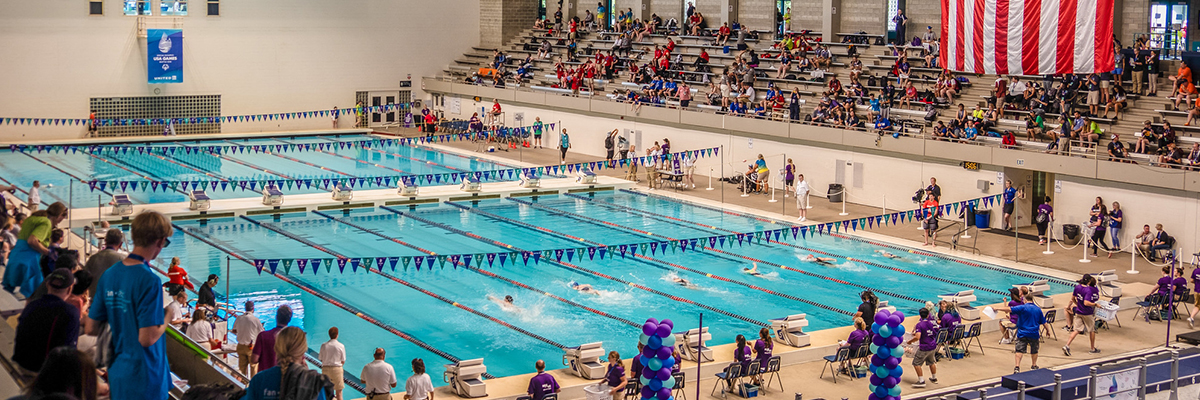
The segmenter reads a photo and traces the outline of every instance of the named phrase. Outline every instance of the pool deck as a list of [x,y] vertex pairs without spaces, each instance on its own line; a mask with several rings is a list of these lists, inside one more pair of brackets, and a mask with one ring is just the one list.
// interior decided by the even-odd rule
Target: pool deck
[[158,211],[175,220],[232,217],[250,215],[383,206],[398,206],[434,203],[445,201],[467,201],[494,198],[584,192],[594,190],[608,190],[634,187],[632,182],[607,176],[597,176],[596,182],[591,184],[578,183],[575,178],[542,178],[539,187],[533,188],[522,187],[515,181],[481,183],[479,191],[468,192],[460,189],[459,185],[421,186],[417,195],[399,195],[395,189],[354,190],[352,199],[348,201],[334,201],[330,193],[290,194],[285,196],[281,206],[265,206],[261,197],[212,200],[208,211],[196,211],[189,208],[190,202],[134,204],[132,215],[122,217],[111,214],[111,207],[105,207],[103,211],[96,208],[77,208],[72,210],[71,228],[89,226],[98,216],[113,224],[126,224],[139,212],[146,210]]

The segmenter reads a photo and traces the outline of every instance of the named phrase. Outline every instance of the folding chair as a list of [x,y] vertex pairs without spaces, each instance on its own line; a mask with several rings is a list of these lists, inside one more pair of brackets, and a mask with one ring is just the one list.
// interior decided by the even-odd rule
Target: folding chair
[[967,333],[962,337],[968,340],[964,346],[965,356],[970,356],[970,345],[973,343],[978,345],[981,354],[985,354],[982,346],[981,333],[981,328],[982,322],[976,322],[967,329]]
[[1172,306],[1172,315],[1177,318],[1181,315],[1178,311],[1178,307],[1182,306],[1184,310],[1182,315],[1190,315],[1190,307],[1187,305],[1192,303],[1192,294],[1189,289],[1185,286],[1182,291],[1176,291],[1176,297]]
[[1046,313],[1045,318],[1046,323],[1042,325],[1042,337],[1041,341],[1045,342],[1044,341],[1047,336],[1053,337],[1054,340],[1057,341],[1057,337],[1053,324],[1055,322],[1057,314],[1057,310],[1051,310]]
[[958,343],[964,338],[965,325],[959,324],[949,333],[947,339],[946,344],[944,347],[944,354],[947,359],[953,359],[950,351],[951,344]]
[[833,374],[834,383],[836,383],[836,376],[838,373],[834,365],[840,365],[848,360],[851,354],[851,349],[848,347],[840,347],[837,351],[835,355],[824,356],[826,363],[819,378],[823,378],[824,371],[827,369]]
[[[872,354],[870,350],[871,341],[866,341],[859,348],[854,350],[851,355],[851,360],[855,360],[852,366],[853,367],[863,366],[869,364],[869,359]],[[852,379],[857,376],[852,375]]]
[[1148,296],[1142,301],[1135,303],[1140,307],[1135,311],[1134,318],[1136,318],[1140,312],[1149,324],[1150,321],[1149,314],[1151,312],[1157,312],[1158,307],[1162,305],[1164,296],[1157,293]]
[[672,388],[673,392],[673,397],[679,399],[686,400],[686,391],[684,390],[686,386],[685,383],[686,381],[684,373],[680,372],[672,373],[672,376],[675,380],[675,384]]
[[947,345],[948,339],[951,332],[947,329],[938,329],[936,336],[935,358],[942,355],[936,351],[936,349]]
[[751,380],[761,374],[761,363],[759,360],[755,359],[744,369],[742,374],[739,378],[739,385],[743,383],[741,378],[752,378]]
[[727,397],[726,393],[732,389],[733,381],[736,380],[740,381],[740,378],[742,374],[742,367],[740,362],[732,362],[721,372],[714,374],[718,379],[709,395],[713,395],[718,385],[722,385],[722,398]]
[[625,394],[624,396],[625,400],[639,400],[641,397],[641,383],[634,380],[630,380],[627,384],[625,390]]
[[766,389],[778,378],[779,385],[781,392],[784,390],[782,383],[782,379],[779,373],[781,364],[781,360],[780,356],[772,356],[768,361],[766,366],[763,370],[763,375],[769,375],[769,380],[761,389]]

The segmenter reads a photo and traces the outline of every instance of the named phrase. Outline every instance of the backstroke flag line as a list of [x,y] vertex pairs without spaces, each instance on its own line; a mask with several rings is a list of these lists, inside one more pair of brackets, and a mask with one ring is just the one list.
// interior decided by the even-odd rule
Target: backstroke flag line
[[1078,73],[1083,74],[1110,72],[1114,69],[1115,60],[1113,44],[1113,0],[941,0],[942,20],[940,66],[945,69],[968,73],[1041,75]]

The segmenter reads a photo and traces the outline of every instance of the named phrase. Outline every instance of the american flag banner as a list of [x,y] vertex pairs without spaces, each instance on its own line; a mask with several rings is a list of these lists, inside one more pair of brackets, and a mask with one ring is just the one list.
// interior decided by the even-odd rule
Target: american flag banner
[[987,74],[1018,74],[1033,75],[1111,72],[1114,68],[1115,59],[1113,38],[1114,8],[1112,0],[941,0],[942,20],[940,67],[954,71]]

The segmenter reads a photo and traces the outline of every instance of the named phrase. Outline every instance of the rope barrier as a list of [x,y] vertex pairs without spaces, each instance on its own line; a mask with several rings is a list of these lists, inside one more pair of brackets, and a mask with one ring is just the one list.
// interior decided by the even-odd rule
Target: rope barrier
[[[1008,293],[1002,291],[965,283],[953,281],[949,279],[884,265],[871,261],[859,259],[789,243],[768,239],[768,242],[839,258],[872,266],[943,282],[1000,295],[1007,295]],[[636,209],[631,207],[597,201],[593,203],[606,207],[614,208],[628,212],[635,212],[672,221],[676,221],[728,233],[737,233],[733,231],[669,216]],[[590,201],[596,200],[574,194],[565,194],[569,196]],[[675,224],[679,226],[685,225]]]
[[[383,270],[366,265],[365,269],[370,272],[374,272],[393,281],[463,310],[484,318],[493,322],[561,349],[565,350],[566,346],[547,338],[533,333],[504,321],[442,296],[384,272]],[[264,223],[242,216],[241,218],[254,224],[327,253],[343,259],[347,257],[318,245],[297,235],[275,227],[270,224]]]
[[[641,324],[594,309],[573,301],[554,295],[547,291],[533,287],[528,285],[470,265],[461,261],[454,264],[482,275],[503,281],[518,287],[542,294],[554,299],[562,302],[608,318],[613,319],[633,327],[641,327]],[[319,211],[313,211],[311,212],[337,222],[350,226],[359,230],[427,254],[436,256],[435,252],[420,247],[366,228],[348,221],[344,218],[336,218]]]
[[[750,323],[756,326],[766,327],[770,325],[753,319],[691,300],[660,291],[649,287],[614,277],[590,269],[559,262],[556,265],[564,266],[574,270],[581,271],[603,278],[618,282],[626,285],[644,290],[680,302],[686,303]],[[488,215],[488,213],[477,211],[484,215],[523,227],[534,229],[544,232],[553,234],[557,233],[544,228],[494,215]],[[412,216],[411,214],[393,211],[426,223],[432,222],[419,217]],[[450,202],[445,203],[459,208],[470,210],[470,208]],[[573,238],[579,240],[583,239],[563,234],[557,234],[561,236]]]
[[[340,301],[331,295],[311,286],[282,274],[267,272],[272,275],[294,286],[379,327],[393,334],[441,357],[454,363],[458,363],[461,359],[435,347],[405,332],[371,316],[364,311]],[[220,240],[212,237],[196,229],[186,229],[173,224],[176,229],[201,241],[241,261],[253,265],[252,261],[224,246],[217,244]],[[490,378],[496,378],[488,373],[483,376]]]

